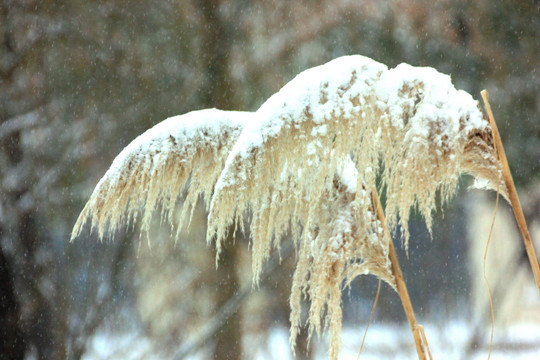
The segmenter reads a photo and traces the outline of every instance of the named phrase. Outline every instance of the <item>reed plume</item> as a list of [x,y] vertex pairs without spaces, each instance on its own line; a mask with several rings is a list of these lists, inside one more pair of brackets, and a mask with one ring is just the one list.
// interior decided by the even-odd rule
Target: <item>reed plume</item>
[[356,276],[374,274],[397,288],[390,265],[388,236],[384,236],[370,189],[385,189],[388,227],[394,232],[400,226],[404,246],[408,248],[408,221],[411,208],[417,207],[430,230],[438,192],[443,203],[455,194],[459,174],[468,173],[476,179],[475,186],[500,190],[505,197],[509,193],[500,175],[501,165],[494,147],[492,132],[477,103],[468,93],[454,89],[449,77],[431,68],[421,68],[403,64],[391,69],[371,59],[358,55],[339,58],[326,64],[304,71],[265,102],[256,112],[250,113],[204,110],[169,119],[148,131],[124,149],[98,184],[75,225],[72,237],[78,235],[87,219],[98,229],[100,237],[111,234],[120,225],[142,217],[141,232],[147,234],[152,215],[162,203],[162,213],[172,225],[174,208],[180,195],[186,191],[179,228],[186,224],[197,199],[202,195],[209,210],[207,241],[216,241],[217,257],[229,231],[248,224],[252,244],[254,281],[258,282],[264,262],[274,248],[278,248],[286,233],[290,232],[297,248],[298,262],[293,278],[291,300],[291,342],[293,346],[300,326],[300,309],[303,296],[310,301],[309,332],[321,333],[327,326],[330,333],[330,358],[337,359],[340,346],[341,318],[341,292]]
[[199,196],[203,197],[206,204],[209,204],[213,187],[221,171],[228,153],[250,115],[248,112],[237,112],[206,109],[167,119],[147,131],[134,140],[116,157],[108,170],[97,185],[79,217],[72,232],[72,239],[78,235],[86,222],[90,221],[92,228],[97,228],[100,238],[112,235],[119,226],[130,223],[141,217],[141,234],[148,235],[151,218],[158,208],[158,204],[162,204],[162,214],[173,227],[174,221],[173,216],[175,207],[182,192],[186,191],[177,232],[188,223]]
[[329,331],[330,339],[329,354],[331,359],[337,358],[341,344],[341,327],[342,322],[341,301],[343,288],[349,286],[357,276],[371,274],[379,277],[396,290],[396,286],[389,259],[389,238],[385,237],[374,205],[371,200],[371,192],[364,187],[356,189],[357,174],[353,163],[349,160],[339,166],[332,183],[323,191],[324,201],[319,203],[319,208],[315,211],[319,221],[304,229],[305,238],[299,245],[297,266],[294,273],[290,299],[291,311],[290,317],[291,327],[290,341],[294,351],[295,340],[301,325],[301,304],[303,296],[310,301],[309,314],[309,338],[314,333],[321,335],[326,326]]
[[[408,245],[408,219],[412,207],[416,205],[431,229],[431,213],[436,207],[436,194],[439,190],[444,203],[455,191],[460,173],[471,173],[482,186],[496,188],[500,166],[493,146],[489,124],[484,118],[475,100],[466,92],[456,90],[448,77],[431,68],[419,68],[404,64],[390,70],[384,65],[362,56],[349,56],[336,59],[324,65],[304,71],[263,104],[254,115],[254,120],[246,126],[232,150],[217,183],[210,210],[208,238],[216,238],[218,251],[232,222],[241,223],[245,215],[252,217],[250,229],[256,258],[268,258],[271,241],[276,242],[290,225],[294,233],[299,234],[299,223],[306,228],[319,220],[314,211],[325,198],[324,191],[333,178],[338,164],[351,155],[358,170],[357,188],[376,186],[376,177],[380,176],[387,195],[386,210],[390,229],[394,230],[401,224],[404,244]],[[254,261],[255,278],[260,271],[260,262]]]
[[[438,191],[443,203],[455,193],[459,174],[466,173],[473,175],[480,186],[495,188],[500,180],[500,165],[493,145],[490,127],[480,110],[478,104],[468,93],[454,89],[449,77],[431,68],[419,68],[404,64],[390,70],[384,65],[362,56],[337,58],[327,64],[304,71],[263,104],[245,128],[230,153],[215,188],[211,203],[207,239],[216,239],[218,253],[231,225],[250,220],[250,232],[253,245],[253,275],[257,282],[263,264],[273,247],[278,247],[283,234],[290,228],[298,248],[299,256],[291,297],[291,341],[293,345],[298,325],[298,300],[303,290],[311,301],[309,317],[310,331],[320,331],[322,321],[330,325],[330,358],[337,358],[341,311],[339,299],[347,271],[354,268],[352,259],[361,258],[369,264],[372,255],[342,252],[338,262],[331,262],[332,231],[339,231],[339,220],[326,218],[323,213],[331,206],[351,207],[364,210],[352,215],[360,235],[349,243],[366,244],[376,233],[365,211],[373,206],[362,190],[376,188],[378,175],[386,192],[386,210],[389,227],[393,231],[401,224],[404,246],[408,246],[408,221],[411,208],[417,206],[430,230]],[[349,198],[353,202],[345,205],[340,195],[327,193],[350,156],[357,175],[345,177],[358,191]],[[324,225],[332,224],[327,233],[318,232],[316,237],[311,229],[319,229]],[[321,255],[321,243],[326,245],[325,255]],[[388,253],[380,243],[379,253]],[[333,209],[332,214],[339,217],[339,211]]]

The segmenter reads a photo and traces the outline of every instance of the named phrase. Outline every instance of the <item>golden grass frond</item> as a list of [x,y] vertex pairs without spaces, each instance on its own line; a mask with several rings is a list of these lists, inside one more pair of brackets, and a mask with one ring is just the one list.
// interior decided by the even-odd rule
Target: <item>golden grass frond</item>
[[173,213],[179,197],[190,182],[183,205],[178,230],[189,222],[189,218],[199,196],[203,196],[208,206],[213,187],[224,165],[224,161],[250,115],[248,112],[237,112],[206,109],[167,119],[147,131],[132,142],[116,157],[111,166],[99,182],[75,224],[72,234],[72,239],[78,235],[87,221],[91,222],[92,228],[97,228],[100,238],[113,233],[121,225],[142,218],[141,233],[148,235],[151,218],[158,208],[158,204],[162,204],[162,216],[166,217],[170,224],[173,225]]
[[254,113],[202,110],[166,120],[143,134],[122,151],[96,187],[73,229],[72,238],[78,235],[87,221],[98,230],[100,238],[111,234],[122,224],[142,218],[141,232],[147,234],[152,216],[162,203],[162,216],[173,224],[173,211],[181,194],[186,192],[177,231],[187,224],[197,199],[202,196],[209,211],[207,241],[216,240],[217,257],[233,224],[241,228],[248,222],[252,244],[254,281],[258,282],[263,265],[274,248],[278,248],[284,234],[290,231],[298,251],[298,262],[293,278],[291,298],[291,342],[293,346],[300,327],[300,310],[303,297],[310,301],[309,334],[320,333],[328,327],[330,334],[330,358],[337,359],[341,339],[341,292],[356,276],[372,273],[396,288],[389,258],[389,235],[384,236],[370,189],[385,188],[388,227],[394,232],[401,225],[404,247],[408,248],[408,221],[411,208],[417,206],[430,230],[438,193],[443,204],[455,193],[460,174],[467,173],[476,178],[475,186],[500,190],[508,198],[508,188],[500,181],[501,164],[494,147],[492,129],[480,110],[478,104],[468,93],[455,89],[449,77],[431,68],[421,68],[403,64],[391,69],[371,59],[359,55],[343,57],[301,73],[270,98]]
[[[300,312],[299,303],[303,293],[311,300],[309,316],[310,331],[319,333],[327,325],[330,330],[332,359],[337,356],[341,316],[340,299],[343,282],[359,274],[372,273],[391,283],[385,272],[370,264],[381,262],[377,255],[388,256],[380,242],[369,252],[356,252],[360,246],[367,246],[375,235],[368,209],[371,205],[370,196],[363,193],[367,189],[376,188],[378,176],[386,190],[386,211],[389,229],[394,230],[401,224],[404,247],[408,247],[408,221],[411,208],[417,206],[430,230],[438,192],[442,203],[446,202],[455,192],[460,174],[469,173],[478,180],[492,186],[497,184],[500,165],[490,139],[490,128],[477,103],[467,92],[455,90],[449,77],[431,68],[420,68],[402,64],[392,69],[363,56],[347,56],[303,72],[264,103],[254,114],[254,120],[245,127],[227,159],[226,164],[216,184],[210,207],[207,241],[215,238],[218,253],[232,223],[241,224],[250,219],[250,233],[253,245],[253,280],[258,281],[262,265],[274,247],[278,247],[283,234],[290,228],[297,246],[299,258],[291,295],[291,343],[298,332]],[[346,201],[334,188],[336,172],[354,190]],[[340,222],[346,212],[356,228],[344,229]],[[354,244],[354,251],[349,252],[342,244]],[[351,167],[357,174],[349,175]],[[353,166],[346,165],[351,157]]]
[[[232,223],[252,215],[251,232],[254,248],[263,252],[263,258],[268,257],[271,241],[279,242],[279,237],[289,226],[298,231],[298,225],[307,226],[317,221],[313,211],[322,199],[327,184],[332,181],[337,165],[346,157],[351,155],[361,175],[357,180],[370,188],[375,186],[377,176],[381,176],[387,197],[386,210],[389,226],[393,231],[400,223],[405,246],[408,246],[408,219],[412,207],[416,205],[431,230],[432,213],[436,207],[436,194],[440,191],[443,204],[455,192],[459,175],[467,172],[488,184],[497,184],[499,164],[490,141],[490,128],[474,99],[466,92],[456,90],[447,76],[431,68],[420,68],[402,64],[393,69],[362,56],[349,56],[336,59],[324,65],[304,71],[263,104],[254,116],[254,120],[243,131],[229,156],[225,167],[217,183],[209,218],[208,239],[215,237],[218,249]],[[255,264],[254,269],[256,275],[260,265]],[[279,212],[273,207],[279,203]]]
[[[317,213],[321,203],[327,200],[324,193],[330,188],[338,165],[348,158],[351,149],[355,149],[356,160],[364,165],[363,170],[377,157],[376,148],[361,145],[371,143],[375,135],[375,108],[372,88],[380,74],[386,70],[385,66],[363,57],[350,57],[345,67],[340,67],[339,60],[321,80],[324,69],[314,68],[299,75],[279,92],[273,96],[255,113],[254,120],[246,126],[230,154],[224,169],[217,183],[210,210],[208,229],[208,238],[216,237],[216,245],[219,252],[221,242],[233,222],[241,223],[245,216],[251,216],[250,232],[253,243],[254,259],[268,257],[271,242],[279,243],[280,237],[290,226],[294,235],[300,236],[301,229],[321,223]],[[255,280],[260,270],[260,264],[255,260],[254,267]]]
[[[298,252],[298,263],[294,274],[290,300],[291,310],[291,328],[290,341],[294,349],[295,340],[301,325],[301,301],[303,297],[310,301],[309,316],[309,337],[315,332],[320,335],[326,327],[330,334],[330,345],[329,350],[330,358],[336,359],[341,345],[341,325],[342,321],[341,302],[343,288],[349,286],[357,276],[371,274],[375,275],[395,288],[395,284],[388,255],[389,245],[382,233],[382,229],[371,200],[371,194],[363,187],[357,192],[354,184],[350,184],[350,180],[356,180],[356,175],[351,179],[351,166],[355,165],[350,162],[339,168],[334,179],[333,186],[325,190],[325,200],[316,211],[319,222],[303,230],[306,234]],[[365,203],[364,207],[358,204]],[[348,173],[345,178],[344,173]]]
[[459,175],[463,173],[468,173],[474,176],[478,182],[485,182],[496,188],[500,164],[496,157],[493,145],[490,141],[490,129],[488,121],[483,117],[478,104],[467,92],[456,90],[452,84],[449,76],[442,74],[431,68],[420,68],[402,64],[383,75],[378,87],[378,97],[382,102],[382,122],[390,122],[389,135],[383,137],[382,147],[379,152],[384,168],[383,181],[386,186],[387,205],[386,209],[387,219],[391,229],[395,229],[398,219],[402,227],[406,248],[408,244],[408,220],[411,206],[416,205],[424,218],[429,230],[432,224],[432,213],[436,208],[436,195],[439,190],[442,203],[446,202],[455,192]]

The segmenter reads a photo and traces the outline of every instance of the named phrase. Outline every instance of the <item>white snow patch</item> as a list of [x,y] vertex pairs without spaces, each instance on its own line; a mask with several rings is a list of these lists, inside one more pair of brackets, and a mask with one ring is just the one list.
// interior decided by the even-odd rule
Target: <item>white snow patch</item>
[[[242,173],[246,169],[233,168],[233,163],[239,158],[247,159],[255,149],[262,148],[267,139],[278,136],[285,128],[298,128],[305,117],[301,116],[306,112],[310,112],[313,123],[317,124],[311,132],[311,136],[325,136],[327,132],[326,122],[339,116],[350,117],[354,111],[358,111],[362,104],[357,109],[353,108],[350,97],[360,94],[366,94],[372,91],[374,85],[381,73],[387,70],[387,66],[371,59],[360,55],[355,55],[337,58],[323,65],[306,70],[298,75],[278,92],[272,96],[256,111],[253,121],[247,123],[228,157],[224,170],[216,185],[216,191],[242,178]],[[310,145],[310,151],[315,151],[314,146]],[[327,94],[321,99],[321,93]]]
[[171,117],[157,124],[140,135],[121,151],[119,155],[115,158],[107,173],[102,179],[118,179],[126,172],[124,167],[132,156],[145,156],[145,154],[158,154],[162,152],[166,153],[178,143],[185,144],[184,148],[192,147],[189,145],[197,138],[204,138],[205,141],[212,142],[218,142],[224,127],[241,129],[247,121],[253,114],[249,112],[231,111],[224,111],[216,109],[204,109],[177,116]]
[[[482,346],[467,355],[466,349],[472,333],[473,326],[465,320],[446,321],[443,325],[427,322],[423,323],[432,354],[437,359],[487,359],[490,327],[487,324],[483,330]],[[141,334],[128,332],[112,333],[105,331],[97,333],[88,343],[87,351],[81,359],[86,360],[125,359],[141,359],[160,360],[166,358],[159,356],[152,341]],[[361,356],[362,360],[379,359],[416,359],[417,357],[412,336],[408,324],[386,323],[379,323],[375,320],[370,326]],[[495,328],[495,333],[491,359],[519,360],[540,359],[540,324],[536,322],[525,322]],[[246,353],[254,354],[253,358],[257,360],[294,360],[290,349],[288,328],[276,327],[269,330],[266,341],[244,341]],[[356,359],[366,324],[352,326],[344,326],[342,333],[343,347],[339,359]],[[315,353],[313,358],[319,360],[327,359],[328,337],[313,339]],[[186,358],[190,360],[204,359],[208,354],[207,349]],[[250,343],[257,344],[258,348],[249,348]],[[247,334],[248,340],[253,334]],[[261,346],[263,342],[267,346]]]

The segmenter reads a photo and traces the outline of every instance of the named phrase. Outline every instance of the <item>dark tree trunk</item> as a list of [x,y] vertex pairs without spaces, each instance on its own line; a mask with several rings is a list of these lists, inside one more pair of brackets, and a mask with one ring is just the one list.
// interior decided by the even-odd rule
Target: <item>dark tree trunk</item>
[[[202,92],[202,103],[209,107],[216,107],[222,109],[236,109],[234,90],[230,79],[229,60],[234,35],[230,26],[223,18],[220,12],[221,0],[199,0],[199,8],[205,20],[204,28],[206,32],[203,51],[207,77]],[[239,290],[239,280],[237,272],[238,255],[236,247],[240,245],[240,241],[229,236],[223,246],[217,271],[215,285],[217,289],[216,302],[216,309],[222,308]],[[216,341],[213,358],[223,360],[241,360],[242,354],[241,313],[237,312],[229,318],[226,324],[216,336]]]
[[[64,346],[55,346],[54,337],[57,333],[51,324],[51,317],[54,310],[40,289],[40,282],[49,276],[50,264],[40,256],[41,247],[49,241],[45,231],[38,229],[34,208],[25,208],[22,204],[24,196],[31,196],[32,179],[27,181],[19,181],[11,189],[3,189],[3,205],[5,213],[0,224],[0,235],[1,255],[0,259],[1,306],[1,316],[2,342],[0,359],[15,359],[24,358],[24,354],[32,351],[36,353],[38,359],[60,358],[64,355],[56,352]],[[17,169],[25,159],[20,144],[20,132],[15,132],[0,141],[7,156],[9,169]]]
[[[239,290],[239,281],[236,270],[236,265],[239,260],[237,255],[239,250],[235,247],[238,245],[230,235],[226,241],[222,249],[218,266],[216,280],[217,291],[216,302],[216,309],[223,307]],[[216,360],[235,360],[242,359],[242,352],[241,313],[238,311],[227,320],[225,326],[216,334],[216,343],[213,358]]]
[[17,301],[13,281],[13,277],[3,251],[0,251],[0,337],[3,341],[0,341],[0,359],[10,359],[15,360],[24,359],[26,345],[23,333],[19,326],[19,305]]

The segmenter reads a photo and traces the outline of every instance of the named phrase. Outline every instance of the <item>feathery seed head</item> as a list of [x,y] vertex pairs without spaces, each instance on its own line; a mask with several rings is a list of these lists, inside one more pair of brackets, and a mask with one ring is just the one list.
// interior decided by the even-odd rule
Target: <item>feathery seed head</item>
[[208,205],[214,184],[221,171],[228,152],[239,135],[250,114],[246,112],[233,112],[208,109],[170,118],[158,124],[141,135],[128,145],[115,159],[109,169],[97,185],[88,202],[79,216],[72,233],[72,239],[80,233],[85,223],[90,219],[92,227],[98,229],[100,238],[111,234],[124,223],[134,221],[139,215],[142,219],[141,232],[147,235],[152,217],[158,207],[162,203],[164,214],[172,226],[174,220],[172,215],[180,194],[185,190],[189,180],[190,186],[185,197],[178,229],[187,224],[192,211],[200,195],[204,196],[204,200]]
[[408,247],[408,221],[411,207],[417,206],[430,229],[437,191],[444,203],[455,193],[459,174],[467,173],[476,178],[475,186],[497,189],[506,197],[507,191],[500,175],[500,165],[493,143],[490,126],[483,116],[476,101],[468,93],[454,89],[450,77],[430,68],[420,68],[402,64],[393,69],[363,56],[346,56],[303,72],[266,101],[255,113],[204,110],[169,119],[151,129],[132,142],[115,160],[97,186],[75,225],[72,237],[78,235],[87,219],[98,229],[100,237],[110,234],[122,223],[133,221],[141,212],[143,233],[147,233],[152,215],[160,203],[169,222],[173,223],[173,212],[179,195],[186,190],[179,228],[187,223],[198,197],[202,195],[209,210],[207,241],[215,239],[218,256],[231,225],[241,226],[249,220],[249,231],[252,241],[254,282],[258,282],[264,262],[289,230],[297,247],[298,261],[294,275],[291,297],[291,343],[294,344],[300,325],[300,309],[303,296],[310,300],[309,318],[310,334],[330,328],[330,357],[336,360],[340,345],[341,319],[341,290],[359,275],[374,274],[395,287],[388,256],[388,246],[377,218],[369,189],[376,188],[378,177],[386,189],[386,214],[391,231],[401,224],[404,243]]

